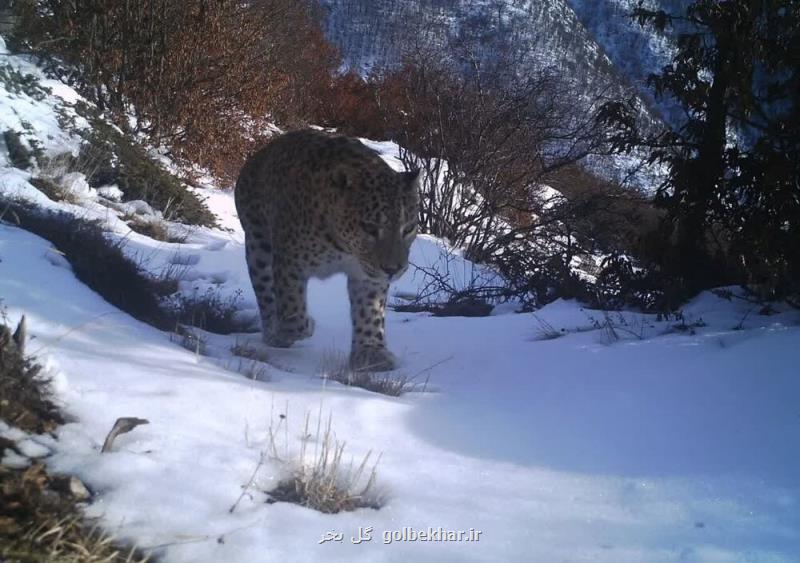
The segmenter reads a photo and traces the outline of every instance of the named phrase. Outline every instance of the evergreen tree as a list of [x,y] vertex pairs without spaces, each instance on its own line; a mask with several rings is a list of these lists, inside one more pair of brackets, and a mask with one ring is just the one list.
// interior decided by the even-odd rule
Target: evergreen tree
[[677,34],[677,48],[672,61],[648,81],[657,96],[672,96],[685,111],[685,121],[677,128],[651,136],[640,135],[625,103],[608,104],[602,118],[617,127],[613,140],[621,151],[646,146],[651,161],[668,165],[668,178],[659,188],[655,202],[667,210],[660,234],[660,247],[656,262],[662,271],[681,286],[685,297],[703,288],[726,283],[747,283],[771,296],[796,294],[800,285],[800,38],[800,3],[796,0],[700,0],[692,2],[680,16],[639,6],[633,14],[640,24]]

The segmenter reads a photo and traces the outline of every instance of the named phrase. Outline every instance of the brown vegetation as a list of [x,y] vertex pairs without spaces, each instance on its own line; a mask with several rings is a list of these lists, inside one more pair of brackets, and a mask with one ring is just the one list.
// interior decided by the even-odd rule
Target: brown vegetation
[[[268,119],[290,122],[309,113],[320,88],[326,88],[336,61],[335,52],[324,39],[310,1],[284,0],[189,2],[178,0],[149,0],[122,3],[114,0],[48,0],[21,3],[22,22],[17,34],[17,43],[41,54],[55,54],[76,70],[68,76],[104,111],[110,111],[119,125],[148,135],[152,143],[169,145],[176,155],[206,167],[223,176],[232,177],[254,144],[262,142]],[[133,113],[136,122],[131,126],[126,115]]]

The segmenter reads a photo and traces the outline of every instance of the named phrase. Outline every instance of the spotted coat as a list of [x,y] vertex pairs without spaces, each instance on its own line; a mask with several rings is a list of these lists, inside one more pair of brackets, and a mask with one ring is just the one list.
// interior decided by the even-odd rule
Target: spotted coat
[[306,287],[310,277],[324,278],[341,271],[347,275],[352,323],[351,364],[355,369],[392,370],[397,363],[385,344],[385,311],[388,285],[407,269],[409,248],[417,231],[419,172],[395,172],[374,152],[358,140],[313,130],[300,130],[279,136],[250,158],[242,168],[235,189],[236,206],[245,234],[246,256],[250,276],[259,306],[264,342],[271,346],[286,347],[313,334],[315,321],[307,314]]

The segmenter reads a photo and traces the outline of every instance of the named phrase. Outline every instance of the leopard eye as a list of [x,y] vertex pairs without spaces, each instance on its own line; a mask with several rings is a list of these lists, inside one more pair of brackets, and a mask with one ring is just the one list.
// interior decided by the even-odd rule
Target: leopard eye
[[361,221],[360,225],[364,232],[373,237],[378,238],[380,233],[380,229],[377,225]]

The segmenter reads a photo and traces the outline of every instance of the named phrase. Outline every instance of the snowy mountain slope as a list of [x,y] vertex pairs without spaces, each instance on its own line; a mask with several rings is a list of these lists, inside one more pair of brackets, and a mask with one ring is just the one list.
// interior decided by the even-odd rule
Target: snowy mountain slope
[[618,84],[618,77],[613,77],[611,63],[594,42],[567,3],[562,0],[547,2],[525,0],[520,2],[485,0],[470,2],[455,0],[396,2],[390,0],[323,0],[326,33],[342,51],[348,65],[369,72],[373,67],[384,68],[398,64],[404,54],[421,45],[444,45],[451,41],[469,40],[479,46],[481,56],[488,59],[507,50],[524,67],[538,68],[553,67],[565,75],[574,77],[588,88],[591,83]]
[[[599,33],[600,19],[589,17],[585,20],[593,24],[592,29],[586,29],[579,14],[591,15],[591,3],[583,4],[577,1],[571,6],[567,0],[482,0],[476,3],[457,0],[435,0],[398,2],[391,0],[323,0],[326,33],[341,50],[348,65],[368,72],[374,67],[383,68],[396,65],[407,52],[412,52],[419,45],[440,45],[467,40],[478,46],[480,56],[488,60],[503,52],[510,54],[523,72],[525,68],[553,68],[566,78],[571,79],[576,90],[572,95],[595,94],[607,90],[619,93],[629,87],[628,79],[638,80],[642,74],[619,72],[628,70],[625,65],[615,66],[615,62],[604,52],[605,47],[614,47],[613,41],[598,42],[593,32],[605,40],[610,36]],[[635,35],[622,36],[620,30],[629,28],[617,24],[610,33],[622,43]],[[639,41],[637,45],[627,45],[638,50],[640,46],[662,51],[646,41]],[[619,51],[626,47],[620,43]]]
[[[669,33],[661,35],[641,26],[629,16],[639,4],[639,0],[566,0],[593,38],[602,48],[616,68],[620,70],[637,89],[640,95],[653,107],[657,107],[666,121],[674,126],[680,125],[685,117],[671,99],[654,99],[652,92],[645,84],[649,75],[658,72],[670,61],[674,48],[674,37]],[[650,9],[661,9],[673,14],[682,14],[691,0],[649,0],[643,5]]]
[[[388,342],[402,362],[398,372],[428,384],[394,399],[321,378],[332,351],[347,354],[351,330],[343,277],[311,283],[310,312],[317,320],[317,334],[288,350],[261,348],[258,334],[206,335],[206,356],[187,351],[171,335],[131,319],[78,281],[63,257],[49,243],[8,223],[0,223],[0,296],[12,323],[27,315],[31,340],[26,348],[48,367],[57,397],[72,420],[53,437],[23,435],[11,428],[0,427],[1,436],[23,443],[31,456],[52,452],[45,460],[52,470],[77,474],[95,493],[87,510],[113,533],[172,561],[630,561],[793,561],[800,550],[800,429],[799,406],[800,314],[780,307],[768,317],[744,299],[703,294],[684,309],[685,323],[629,313],[589,312],[573,302],[557,301],[533,314],[462,318],[390,312],[387,319]],[[32,173],[13,168],[0,149],[0,193],[103,223],[109,236],[154,276],[176,267],[184,296],[211,291],[235,300],[241,319],[255,321],[255,301],[245,268],[242,235],[229,189],[200,190],[226,230],[167,225],[186,236],[184,243],[160,242],[130,230],[123,218],[142,206],[117,207],[95,190],[81,191],[72,203],[51,201],[29,182]],[[313,424],[330,416],[337,439],[346,441],[346,459],[381,453],[377,481],[383,507],[329,515],[284,502],[268,503],[268,492],[293,469],[303,444],[319,447],[314,431],[304,434],[307,414]],[[17,94],[3,98],[2,115],[42,115],[42,127],[30,135],[65,140],[47,150],[69,149],[72,138],[60,127],[52,98],[37,100]],[[481,530],[479,541],[384,541],[384,533],[406,529]],[[116,417],[141,416],[151,423],[118,438],[113,452],[100,454],[100,446]],[[434,265],[442,260],[439,241],[420,236],[412,250],[412,263]],[[391,290],[395,295],[413,293],[426,281],[411,269]],[[267,362],[233,356],[233,346],[256,348]],[[456,257],[457,284],[469,281],[472,265]],[[373,540],[356,545],[350,538],[372,525]],[[394,145],[369,143],[391,163]],[[64,101],[76,95],[65,88]]]
[[[618,68],[622,69],[635,83],[642,85],[648,74],[656,72],[667,63],[672,53],[673,47],[669,37],[656,35],[650,29],[644,28],[631,18],[632,11],[639,5],[639,0],[566,0],[584,25]],[[671,13],[681,13],[692,0],[648,0],[643,6],[650,9],[664,9]]]

